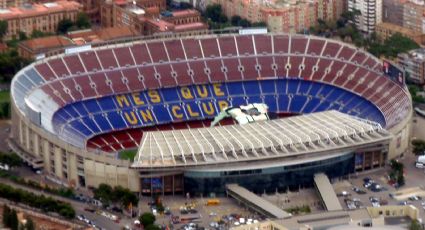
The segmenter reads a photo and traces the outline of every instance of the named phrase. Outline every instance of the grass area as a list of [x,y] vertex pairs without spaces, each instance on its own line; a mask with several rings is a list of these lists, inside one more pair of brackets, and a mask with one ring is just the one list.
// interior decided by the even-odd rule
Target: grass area
[[0,91],[0,103],[6,102],[10,102],[10,91],[8,90],[3,90],[5,91]]
[[134,150],[124,150],[120,152],[119,153],[119,159],[128,160],[133,161],[135,156],[136,156],[137,152],[137,149],[132,149]]

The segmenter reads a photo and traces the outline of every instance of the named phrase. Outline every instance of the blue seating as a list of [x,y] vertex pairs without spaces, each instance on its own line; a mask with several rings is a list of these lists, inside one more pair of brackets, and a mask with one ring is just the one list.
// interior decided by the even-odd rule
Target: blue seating
[[317,82],[305,81],[301,79],[274,79],[258,81],[224,83],[213,85],[206,85],[171,88],[164,88],[160,90],[91,99],[74,103],[66,106],[55,113],[52,121],[55,130],[67,130],[62,133],[72,133],[76,136],[83,136],[88,137],[117,130],[192,120],[210,119],[217,115],[221,108],[231,105],[236,106],[245,105],[249,103],[267,103],[270,112],[283,113],[310,113],[334,109],[339,111],[375,121],[385,126],[385,120],[381,112],[370,102],[357,95],[334,86]]

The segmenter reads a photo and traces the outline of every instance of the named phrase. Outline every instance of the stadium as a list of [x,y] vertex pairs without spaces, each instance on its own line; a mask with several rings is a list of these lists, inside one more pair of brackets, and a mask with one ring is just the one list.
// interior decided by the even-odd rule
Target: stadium
[[[178,38],[168,38],[113,44],[97,47],[86,46],[69,49],[63,54],[36,61],[16,74],[12,83],[12,122],[10,146],[29,164],[74,186],[95,187],[102,183],[122,186],[143,194],[160,193],[222,194],[227,183],[237,183],[255,192],[274,191],[301,186],[311,186],[315,172],[324,172],[332,178],[381,167],[390,159],[404,154],[408,147],[412,110],[411,99],[404,81],[402,72],[389,63],[380,60],[362,50],[338,41],[306,35],[266,34],[226,34]],[[271,120],[239,125],[232,119],[221,120],[217,126],[210,127],[211,122],[224,108],[241,106],[260,102],[267,105]],[[138,152],[133,161],[119,159],[119,152],[130,149]]]

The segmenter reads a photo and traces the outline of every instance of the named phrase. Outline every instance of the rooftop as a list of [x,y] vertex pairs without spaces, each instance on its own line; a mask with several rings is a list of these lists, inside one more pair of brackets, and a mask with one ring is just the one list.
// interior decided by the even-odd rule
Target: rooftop
[[378,124],[335,111],[321,112],[268,121],[264,121],[242,125],[235,125],[194,129],[148,132],[143,135],[138,152],[132,167],[142,168],[196,165],[203,165],[258,160],[264,160],[292,156],[307,153],[313,154],[317,152],[327,151],[335,149],[348,148],[389,140],[392,136]]
[[21,17],[21,18],[47,14],[48,13],[64,11],[78,10],[82,6],[78,2],[74,1],[58,1],[56,2],[48,3],[44,3],[26,4],[21,7],[12,7],[4,9],[0,9],[0,20],[4,20]]
[[66,47],[74,44],[71,40],[63,36],[48,36],[50,37],[45,37],[32,39],[20,42],[19,46],[26,48],[33,51],[33,52],[37,53],[37,51],[41,51],[47,49],[55,49],[63,47]]
[[81,45],[86,43],[90,43],[106,41],[127,37],[137,36],[138,35],[137,31],[136,31],[130,27],[108,27],[110,28],[105,28],[97,30],[90,30],[92,29],[78,31],[74,31],[67,34],[68,37],[73,40],[76,44]]

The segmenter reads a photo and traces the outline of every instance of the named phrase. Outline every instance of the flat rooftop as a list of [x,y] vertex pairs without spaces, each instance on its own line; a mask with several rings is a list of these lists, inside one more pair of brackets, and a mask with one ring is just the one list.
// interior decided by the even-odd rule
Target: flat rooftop
[[336,111],[321,112],[267,121],[263,121],[241,125],[218,126],[205,128],[148,132],[144,133],[140,146],[132,167],[137,168],[154,168],[196,165],[205,165],[246,161],[268,160],[303,154],[312,154],[319,152],[352,148],[380,142],[388,141],[392,135],[377,123],[355,117]]

